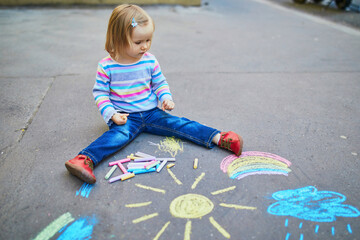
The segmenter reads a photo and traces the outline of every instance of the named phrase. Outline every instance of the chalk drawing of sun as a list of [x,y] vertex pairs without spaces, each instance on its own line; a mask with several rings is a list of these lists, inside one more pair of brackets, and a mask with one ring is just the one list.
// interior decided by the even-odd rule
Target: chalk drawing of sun
[[[184,234],[184,240],[191,240],[192,224],[193,219],[199,219],[202,221],[205,216],[209,216],[208,219],[211,225],[226,239],[230,239],[231,235],[215,220],[211,213],[215,207],[215,204],[206,196],[194,193],[188,193],[175,197],[169,205],[169,211],[173,217],[178,218],[186,219]],[[227,208],[231,208],[239,210],[256,210],[256,207],[239,205],[236,204],[220,203],[219,206]],[[135,224],[157,217],[159,214],[156,212],[151,214],[145,215],[132,221]],[[166,190],[152,187],[140,184],[135,184],[136,187],[164,194],[166,194]],[[144,202],[130,204],[126,204],[125,207],[129,208],[142,207],[152,204],[152,201]],[[211,192],[212,196],[232,191],[237,188],[234,186]],[[158,240],[171,223],[171,221],[167,221],[153,239]],[[203,171],[195,180],[191,187],[192,191],[196,188],[199,182],[205,177],[205,173]],[[170,169],[167,169],[170,175],[178,185],[182,185],[182,182],[178,179]]]

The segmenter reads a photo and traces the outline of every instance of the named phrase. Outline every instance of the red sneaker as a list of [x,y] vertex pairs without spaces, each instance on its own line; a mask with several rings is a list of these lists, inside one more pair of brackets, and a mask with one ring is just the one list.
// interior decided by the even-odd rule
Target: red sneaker
[[79,155],[74,158],[66,162],[65,165],[68,171],[82,180],[90,184],[94,184],[96,181],[95,175],[93,173],[93,164],[92,160],[88,157],[84,155]]
[[218,145],[223,148],[229,150],[233,152],[238,156],[240,156],[242,152],[243,142],[243,141],[242,137],[235,133],[231,131],[227,132],[221,132],[220,135],[220,140]]

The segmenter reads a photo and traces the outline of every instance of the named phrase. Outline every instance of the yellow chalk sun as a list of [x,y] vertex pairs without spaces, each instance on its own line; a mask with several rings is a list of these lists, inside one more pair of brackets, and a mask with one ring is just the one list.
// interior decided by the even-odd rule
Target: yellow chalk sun
[[212,202],[206,197],[201,195],[195,194],[186,194],[178,197],[173,200],[170,205],[170,212],[174,217],[181,218],[191,219],[196,218],[200,218],[208,214],[213,210],[214,206]]
[[[169,209],[172,216],[177,218],[188,219],[185,225],[184,240],[190,240],[192,223],[190,219],[199,219],[211,213],[214,208],[214,203],[207,197],[199,194],[190,193],[181,195],[172,200],[169,206]],[[208,220],[218,232],[222,234],[224,238],[230,239],[230,235],[211,215]],[[219,206],[229,208],[233,208],[239,210],[256,210],[256,207],[245,206],[234,204],[220,203]],[[134,184],[138,187],[146,190],[150,190],[159,193],[166,194],[166,190],[143,185],[141,184]],[[133,220],[134,224],[151,219],[158,216],[158,213],[152,213]],[[211,195],[216,195],[225,193],[234,190],[237,186],[232,186],[230,187],[211,192]],[[171,222],[167,221],[153,239],[154,240],[159,240],[161,236],[170,224]],[[129,208],[149,206],[152,202],[149,202],[127,204],[124,206]],[[206,173],[202,173],[199,177],[197,177],[191,187],[193,191],[199,183],[204,177]],[[170,175],[178,185],[182,185],[181,181],[177,179],[174,173],[168,169]]]

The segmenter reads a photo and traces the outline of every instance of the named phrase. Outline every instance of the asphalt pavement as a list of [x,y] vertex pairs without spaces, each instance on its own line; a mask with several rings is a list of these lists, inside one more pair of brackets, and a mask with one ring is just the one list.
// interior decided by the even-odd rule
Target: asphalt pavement
[[[93,185],[87,185],[69,174],[63,164],[108,129],[95,106],[91,91],[94,83],[97,62],[107,54],[104,50],[105,32],[112,7],[24,8],[0,9],[0,65],[1,95],[0,220],[0,239],[76,239],[163,239],[360,239],[360,194],[359,190],[360,150],[360,30],[265,0],[210,0],[201,7],[161,6],[144,6],[155,21],[156,27],[151,52],[157,56],[172,91],[176,105],[172,114],[189,118],[224,131],[233,130],[243,136],[245,156],[231,159],[230,152],[217,148],[209,150],[187,142],[143,133],[124,149],[105,160],[94,170],[98,181]],[[140,175],[126,181],[110,183],[104,178],[110,169],[108,163],[139,151],[159,157],[176,157],[176,165],[170,170]],[[178,212],[170,207],[183,202],[183,207]],[[194,158],[199,158],[199,168],[193,169]],[[241,179],[231,179],[234,173]],[[121,174],[118,168],[113,176]]]
[[351,0],[349,5],[346,9],[341,9],[336,5],[336,1],[326,1],[328,0],[320,1],[312,1],[308,0],[303,4],[298,4],[291,0],[270,0],[270,1],[278,4],[285,7],[313,15],[319,17],[323,18],[327,20],[358,29],[360,28],[360,0]]

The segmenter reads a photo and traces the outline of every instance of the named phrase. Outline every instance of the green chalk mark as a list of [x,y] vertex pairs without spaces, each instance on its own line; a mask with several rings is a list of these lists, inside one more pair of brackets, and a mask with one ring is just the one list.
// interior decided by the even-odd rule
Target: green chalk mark
[[68,212],[59,217],[50,224],[43,230],[40,232],[34,240],[47,240],[51,238],[60,230],[65,226],[71,222],[75,220],[71,215],[69,212]]

